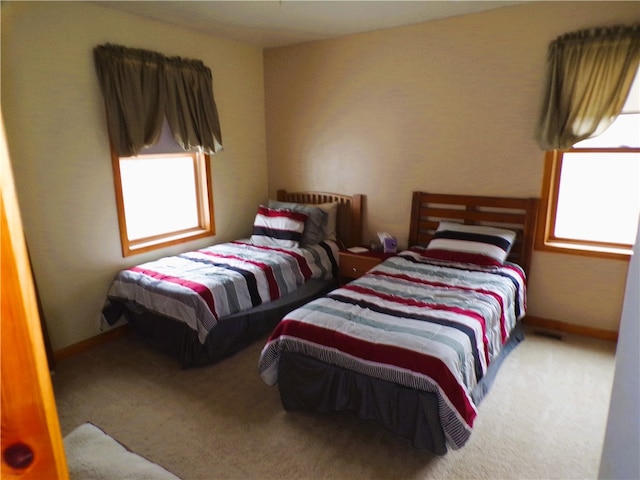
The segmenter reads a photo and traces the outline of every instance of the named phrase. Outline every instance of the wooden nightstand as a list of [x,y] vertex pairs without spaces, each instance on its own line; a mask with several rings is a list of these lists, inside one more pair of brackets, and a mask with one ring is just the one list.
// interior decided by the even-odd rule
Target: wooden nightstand
[[339,254],[339,268],[341,284],[359,277],[386,259],[394,255],[394,253],[384,253],[380,251],[368,251],[360,253],[354,253],[347,251],[341,251]]

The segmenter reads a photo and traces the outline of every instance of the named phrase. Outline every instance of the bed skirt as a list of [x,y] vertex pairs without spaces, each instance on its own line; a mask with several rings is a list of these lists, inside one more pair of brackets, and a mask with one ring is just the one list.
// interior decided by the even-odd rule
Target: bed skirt
[[200,342],[196,332],[183,322],[129,305],[122,304],[118,306],[126,317],[131,327],[145,343],[153,348],[178,360],[182,368],[198,367],[211,364],[234,354],[270,332],[287,313],[317,297],[324,295],[336,287],[335,281],[310,280],[294,292],[279,299],[260,306],[219,319],[217,324],[209,333],[204,343]]
[[[283,407],[288,411],[330,412],[345,411],[353,411],[362,419],[375,421],[391,432],[409,440],[415,448],[428,450],[439,455],[444,455],[447,451],[447,444],[438,413],[438,400],[436,394],[420,391],[322,362],[299,353],[282,351],[278,371],[278,386]],[[491,364],[486,374],[471,394],[477,406],[488,392],[503,361],[508,355],[524,338],[523,328],[518,324],[500,354]]]

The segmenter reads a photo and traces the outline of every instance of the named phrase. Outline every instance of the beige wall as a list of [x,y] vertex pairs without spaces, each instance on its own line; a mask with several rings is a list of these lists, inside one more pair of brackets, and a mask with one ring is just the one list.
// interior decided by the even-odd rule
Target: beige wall
[[[3,2],[1,12],[2,110],[25,231],[54,349],[65,347],[99,334],[99,314],[111,280],[119,269],[159,256],[249,235],[256,205],[267,199],[267,174],[264,120],[263,61],[261,49],[200,34],[83,2]],[[164,54],[200,59],[212,70],[214,91],[222,126],[224,150],[212,159],[217,236],[152,253],[123,258],[120,249],[116,208],[104,110],[92,56],[93,46],[108,42],[158,51]]]
[[[585,28],[640,21],[638,2],[547,2],[525,4],[471,15],[265,51],[265,85],[269,190],[272,195],[278,187],[366,194],[367,198],[365,238],[372,239],[380,229],[394,233],[406,247],[412,190],[452,193],[515,196],[540,196],[543,154],[532,139],[543,90],[547,45],[560,34]],[[531,274],[529,314],[548,319],[611,331],[618,330],[628,262],[535,252]]]

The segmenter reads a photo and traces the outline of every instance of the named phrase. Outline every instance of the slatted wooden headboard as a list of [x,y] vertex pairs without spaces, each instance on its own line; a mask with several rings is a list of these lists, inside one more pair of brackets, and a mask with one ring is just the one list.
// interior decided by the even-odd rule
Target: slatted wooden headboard
[[277,190],[277,200],[280,201],[311,204],[317,204],[338,202],[337,226],[336,227],[338,239],[347,247],[357,246],[362,245],[364,196],[360,194],[346,195],[323,192],[288,192],[285,190]]
[[529,271],[533,246],[537,212],[539,200],[535,198],[521,198],[436,194],[421,192],[413,192],[409,239],[409,245],[426,245],[432,237],[440,221],[451,221],[468,224],[484,225],[510,229],[516,232],[517,236],[509,255],[508,260],[516,263],[523,267],[527,274]]

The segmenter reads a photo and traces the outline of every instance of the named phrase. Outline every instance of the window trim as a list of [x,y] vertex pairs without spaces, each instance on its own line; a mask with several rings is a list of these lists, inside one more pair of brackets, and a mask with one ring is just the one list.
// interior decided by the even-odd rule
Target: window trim
[[[558,150],[546,151],[539,212],[536,231],[535,250],[611,259],[624,260],[629,260],[632,253],[633,245],[611,244],[574,239],[557,238],[553,233],[555,231],[556,211],[558,200],[560,176],[564,151]],[[622,150],[627,151],[640,152],[640,148],[628,148],[591,148],[573,149],[569,151],[589,151],[602,152],[613,151],[618,152]]]
[[[198,227],[157,235],[135,240],[129,240],[127,229],[120,166],[120,158],[113,148],[111,153],[117,211],[121,245],[123,257],[126,257],[182,243],[210,236],[215,235],[214,206],[211,176],[210,155],[199,152],[182,152],[180,156],[191,155],[194,161],[195,183],[196,192],[198,203]],[[156,153],[148,155],[159,156],[171,156],[177,154],[173,153],[160,154]]]

